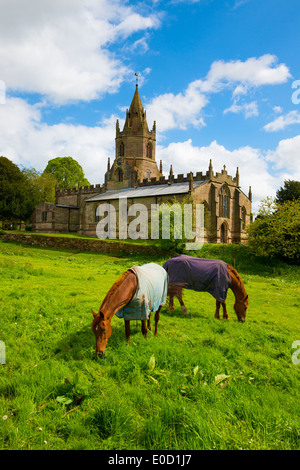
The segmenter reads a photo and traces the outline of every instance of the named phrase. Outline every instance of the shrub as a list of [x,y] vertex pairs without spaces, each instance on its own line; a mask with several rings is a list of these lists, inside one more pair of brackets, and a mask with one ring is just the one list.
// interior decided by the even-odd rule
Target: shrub
[[276,204],[274,212],[260,212],[259,217],[248,227],[249,243],[250,247],[254,250],[256,254],[266,256],[282,258],[295,263],[299,263],[300,259],[300,201],[295,200],[293,201],[287,201],[281,204]]

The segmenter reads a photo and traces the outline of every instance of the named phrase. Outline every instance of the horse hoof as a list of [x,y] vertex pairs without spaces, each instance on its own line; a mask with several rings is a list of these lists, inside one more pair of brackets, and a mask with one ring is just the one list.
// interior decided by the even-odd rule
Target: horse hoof
[[189,313],[186,307],[182,307],[182,313],[188,315],[189,315]]

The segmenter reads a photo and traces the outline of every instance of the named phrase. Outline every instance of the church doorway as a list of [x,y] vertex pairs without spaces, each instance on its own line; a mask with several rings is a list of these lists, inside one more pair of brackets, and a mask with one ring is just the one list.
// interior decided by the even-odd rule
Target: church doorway
[[228,243],[228,233],[227,224],[224,222],[223,222],[220,228],[220,243],[224,243],[222,244]]

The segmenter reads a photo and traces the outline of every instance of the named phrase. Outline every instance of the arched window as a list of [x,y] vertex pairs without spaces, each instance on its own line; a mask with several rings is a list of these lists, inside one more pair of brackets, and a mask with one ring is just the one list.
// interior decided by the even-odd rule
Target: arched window
[[229,218],[230,216],[230,196],[228,188],[226,185],[223,185],[220,191],[219,196],[219,215],[220,217]]
[[220,228],[220,243],[224,243],[222,244],[228,243],[228,227],[226,223],[227,222],[223,222]]
[[146,152],[147,159],[148,158],[152,159],[152,145],[150,141],[147,145]]
[[119,156],[124,156],[124,151],[125,149],[124,144],[125,143],[121,142],[119,148]]
[[245,207],[242,207],[242,230],[246,229],[245,228],[246,222],[246,211]]

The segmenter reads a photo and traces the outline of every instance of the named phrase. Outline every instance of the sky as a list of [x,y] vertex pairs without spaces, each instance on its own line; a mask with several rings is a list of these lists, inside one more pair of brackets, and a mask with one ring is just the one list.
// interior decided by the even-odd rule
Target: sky
[[168,174],[172,163],[174,175],[207,170],[211,158],[214,171],[220,172],[225,163],[228,173],[234,176],[239,166],[241,188],[247,195],[252,186],[254,213],[262,199],[274,195],[287,179],[300,180],[300,65],[299,56],[300,34],[300,9],[298,0],[149,0],[143,1],[107,0],[0,0],[0,153],[20,166],[43,171],[51,158],[70,156],[80,163],[91,184],[103,184],[108,158],[114,159],[116,119],[122,125],[134,94],[137,72],[141,99],[146,110],[149,129],[156,120],[157,134],[156,161],[162,160],[164,173]]

